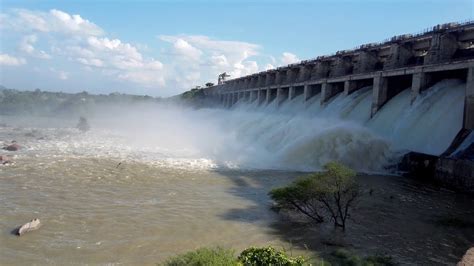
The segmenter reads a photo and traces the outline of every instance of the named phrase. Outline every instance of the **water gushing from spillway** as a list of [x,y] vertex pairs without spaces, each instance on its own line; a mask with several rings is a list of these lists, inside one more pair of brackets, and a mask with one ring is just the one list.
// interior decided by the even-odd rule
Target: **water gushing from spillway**
[[280,165],[294,169],[312,169],[320,167],[325,163],[332,160],[340,161],[362,171],[379,171],[405,150],[409,150],[438,155],[444,152],[462,127],[465,84],[459,80],[444,80],[423,91],[411,105],[411,91],[407,88],[386,103],[374,117],[370,118],[372,95],[372,87],[365,87],[347,96],[340,94],[321,107],[319,93],[304,104],[302,95],[278,105],[276,99],[266,106],[258,106],[255,102],[250,105],[240,101],[232,108],[238,117],[251,112],[259,112],[260,116],[241,118],[240,124],[250,123],[254,125],[249,128],[242,127],[237,130],[242,134],[255,137],[255,144],[272,153]]
[[402,92],[389,102],[384,107],[372,120],[367,123],[369,127],[391,141],[394,147],[401,149],[407,149],[434,155],[439,155],[447,149],[451,142],[462,127],[463,121],[464,98],[465,94],[465,83],[458,80],[443,80],[422,93],[421,97],[418,97],[414,103],[410,106],[410,91],[406,90]]
[[[339,94],[321,107],[319,94],[304,102],[303,94],[279,104],[274,100],[269,105],[239,101],[230,110],[220,109],[192,109],[163,104],[150,106],[102,106],[88,114],[92,130],[85,134],[80,134],[73,128],[76,121],[55,121],[48,118],[46,124],[35,118],[33,127],[30,117],[23,121],[17,118],[7,123],[29,125],[24,131],[36,129],[35,138],[16,139],[26,145],[25,154],[58,155],[117,158],[121,160],[134,160],[168,167],[199,168],[231,167],[246,168],[316,171],[329,161],[339,161],[360,171],[369,172],[383,172],[387,166],[396,161],[401,152],[411,150],[437,155],[442,153],[449,145],[462,126],[465,83],[457,80],[444,80],[423,92],[412,105],[409,89],[404,90],[386,103],[374,117],[370,118],[372,87],[363,88],[347,96]],[[8,139],[4,132],[0,129],[0,138]]]

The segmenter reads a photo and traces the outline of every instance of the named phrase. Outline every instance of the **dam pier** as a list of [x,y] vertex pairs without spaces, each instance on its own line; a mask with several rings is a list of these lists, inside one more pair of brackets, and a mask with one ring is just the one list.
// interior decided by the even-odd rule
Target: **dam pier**
[[[221,82],[217,85],[204,89],[205,95],[222,107],[229,108],[238,102],[246,102],[260,105],[275,104],[279,105],[296,97],[303,95],[305,103],[319,94],[320,105],[325,105],[338,95],[348,95],[362,88],[371,87],[372,91],[370,113],[370,117],[375,116],[380,109],[395,96],[406,89],[410,89],[412,105],[423,91],[444,79],[457,79],[465,82],[465,92],[464,101],[459,103],[464,106],[462,130],[453,142],[452,147],[428,166],[435,172],[442,172],[440,179],[450,179],[449,183],[455,183],[474,192],[474,166],[471,160],[465,163],[461,172],[455,163],[446,163],[450,155],[474,129],[474,21],[460,23],[453,23],[438,25],[417,34],[408,34],[396,36],[379,43],[364,44],[354,49],[339,51],[331,55],[323,56],[293,64]],[[418,165],[426,164],[427,159],[422,156],[419,160],[411,163]],[[445,165],[454,165],[448,170]]]
[[332,55],[318,57],[314,59],[230,80],[206,89],[206,95],[217,98],[222,106],[229,108],[238,101],[243,100],[250,102],[256,101],[260,104],[268,104],[275,100],[279,103],[303,94],[306,101],[315,95],[321,93],[320,104],[323,105],[335,96],[341,93],[348,95],[361,88],[371,86],[373,91],[371,116],[375,115],[381,107],[402,90],[411,87],[412,103],[421,92],[440,80],[450,78],[463,79],[466,83],[466,89],[464,123],[464,129],[474,129],[474,21],[462,24],[453,23],[436,26],[431,29],[415,35],[408,34],[393,37],[383,42],[362,45],[356,49],[339,51]]

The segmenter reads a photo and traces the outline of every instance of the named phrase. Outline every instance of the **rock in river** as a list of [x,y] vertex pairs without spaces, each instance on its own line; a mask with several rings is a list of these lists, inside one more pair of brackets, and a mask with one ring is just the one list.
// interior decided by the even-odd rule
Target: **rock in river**
[[474,247],[471,247],[465,254],[462,259],[457,265],[458,266],[470,266],[474,265]]
[[7,146],[3,147],[4,150],[11,151],[17,151],[22,147],[16,143],[13,143]]
[[39,219],[37,217],[29,222],[19,227],[17,231],[17,235],[20,236],[21,236],[26,233],[32,231],[39,229],[41,227],[41,223]]
[[9,157],[0,155],[0,165],[4,164],[2,165],[4,165],[13,163],[11,159]]

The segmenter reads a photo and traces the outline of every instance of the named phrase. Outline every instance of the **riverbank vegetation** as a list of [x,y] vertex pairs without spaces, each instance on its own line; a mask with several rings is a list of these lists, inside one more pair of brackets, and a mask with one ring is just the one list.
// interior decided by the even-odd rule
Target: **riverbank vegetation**
[[142,104],[157,103],[165,100],[149,96],[134,95],[117,93],[103,94],[90,94],[85,91],[78,93],[53,92],[37,90],[33,91],[21,91],[13,89],[9,89],[0,86],[0,113],[6,115],[66,115],[70,114],[74,115],[82,113],[87,113],[90,109],[95,107],[113,104]]
[[234,254],[234,251],[232,250],[220,248],[202,248],[192,251],[178,255],[167,260],[163,265],[168,266],[202,265],[228,265],[230,266],[235,265],[239,265],[237,259]]
[[296,257],[293,257],[289,255],[284,251],[276,249],[270,246],[266,247],[251,247],[242,251],[239,256],[235,256],[233,250],[225,249],[219,247],[217,248],[202,248],[176,256],[168,260],[163,264],[166,266],[186,266],[223,265],[270,265],[293,266],[311,265],[307,260],[300,256]]
[[301,177],[290,185],[283,187],[274,189],[269,193],[271,198],[276,202],[277,208],[292,211],[296,211],[310,218],[317,223],[322,223],[328,219],[332,221],[335,227],[338,227],[345,231],[347,220],[350,216],[352,209],[354,208],[361,193],[358,185],[355,179],[356,172],[338,163],[333,162],[326,165],[323,172],[311,174]]
[[383,255],[376,255],[361,257],[346,249],[337,249],[324,258],[314,257],[316,258],[306,258],[299,256],[293,257],[282,250],[278,250],[273,247],[270,246],[266,247],[251,247],[242,251],[239,256],[236,256],[234,250],[226,249],[220,247],[214,248],[202,248],[172,257],[161,265],[165,266],[212,266],[216,265],[223,266],[264,266],[268,265],[283,266],[301,266],[306,265],[329,266],[333,265],[354,266],[395,266],[397,264],[392,257]]
[[185,100],[196,100],[201,99],[201,100],[205,98],[204,89],[203,89],[198,86],[194,88],[181,94],[181,98]]
[[205,88],[208,88],[213,86],[214,84],[209,82],[205,84],[205,87],[197,86],[179,95],[178,98],[180,101],[186,104],[186,106],[190,106],[197,109],[202,108],[213,106],[216,104],[215,100],[213,97],[209,97],[205,92]]

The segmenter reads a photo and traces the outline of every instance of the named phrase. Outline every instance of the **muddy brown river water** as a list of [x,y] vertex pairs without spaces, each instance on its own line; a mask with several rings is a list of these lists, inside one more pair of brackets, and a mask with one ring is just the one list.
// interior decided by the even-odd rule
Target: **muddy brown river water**
[[[2,202],[0,224],[1,229],[0,254],[3,264],[67,264],[71,262],[99,264],[117,263],[122,264],[153,264],[177,253],[203,246],[222,246],[241,249],[251,244],[258,245],[269,244],[282,245],[286,244],[271,232],[268,223],[277,219],[276,215],[269,211],[265,192],[268,188],[289,179],[285,174],[261,174],[258,183],[246,174],[230,177],[220,173],[197,171],[193,172],[165,170],[140,164],[123,163],[117,168],[117,161],[90,159],[59,160],[49,164],[40,159],[27,161],[19,159],[15,165],[1,168],[0,193]],[[9,232],[18,224],[33,217],[39,217],[44,225],[40,230],[21,237],[14,236]],[[249,216],[232,217],[235,210],[251,208],[256,219],[249,223]],[[249,200],[243,193],[251,194]]]
[[[192,171],[167,169],[136,163],[123,163],[117,167],[118,161],[92,158],[58,159],[49,162],[43,158],[17,158],[15,165],[0,167],[0,231],[0,254],[2,265],[53,264],[153,264],[175,254],[204,246],[223,246],[239,250],[251,245],[273,245],[292,249],[297,253],[328,252],[335,248],[326,244],[333,238],[331,227],[297,223],[269,210],[270,203],[266,193],[272,188],[289,182],[300,173],[275,171],[240,171],[236,170]],[[470,228],[447,227],[435,223],[441,217],[451,217],[472,218],[474,202],[472,198],[447,191],[434,190],[413,181],[393,176],[359,176],[362,186],[374,189],[372,196],[365,195],[343,240],[346,245],[361,254],[383,253],[392,256],[402,264],[453,264],[460,258],[469,245],[474,244],[474,230]],[[39,230],[19,238],[11,234],[11,230],[17,225],[38,216],[45,225]]]

